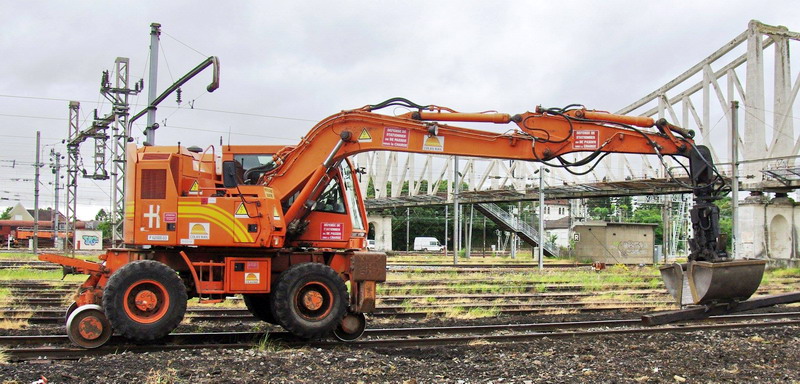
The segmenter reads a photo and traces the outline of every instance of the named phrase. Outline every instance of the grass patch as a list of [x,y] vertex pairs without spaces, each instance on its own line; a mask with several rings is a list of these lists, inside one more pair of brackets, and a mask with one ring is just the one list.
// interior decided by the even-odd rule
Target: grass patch
[[19,268],[7,269],[0,269],[0,280],[62,280],[63,276],[65,281],[85,281],[88,276],[83,274],[77,275],[67,275],[65,278],[61,270],[41,270],[24,267]]
[[265,333],[265,334],[255,345],[254,349],[260,352],[268,352],[273,353],[278,352],[285,349],[284,345],[279,342],[269,338],[269,333]]
[[800,268],[785,268],[783,269],[773,269],[765,271],[765,280],[767,277],[782,278],[795,278],[800,277]]
[[190,306],[208,308],[233,308],[238,309],[247,308],[242,299],[237,300],[236,299],[230,300],[225,300],[221,302],[213,303],[200,303],[199,298],[195,297],[187,300],[187,305]]
[[172,368],[167,368],[163,369],[150,369],[148,375],[145,379],[145,384],[169,384],[178,383],[180,380],[176,369]]
[[560,315],[577,314],[581,312],[577,309],[572,309],[565,308],[561,309],[552,309],[542,312],[543,315]]
[[[17,261],[39,261],[38,255],[31,252],[0,252],[0,260]],[[78,259],[90,261],[99,261],[99,255],[95,254],[75,254],[74,257]],[[41,253],[48,253],[64,255],[69,255],[68,253],[62,252],[51,252],[47,251]]]
[[0,321],[0,329],[5,330],[19,330],[24,328],[28,326],[28,321],[21,319],[9,319],[5,318]]
[[21,311],[10,316],[6,316],[0,319],[0,329],[7,330],[17,330],[22,329],[28,326],[28,319],[33,316],[33,311],[29,309],[24,309],[24,307]]

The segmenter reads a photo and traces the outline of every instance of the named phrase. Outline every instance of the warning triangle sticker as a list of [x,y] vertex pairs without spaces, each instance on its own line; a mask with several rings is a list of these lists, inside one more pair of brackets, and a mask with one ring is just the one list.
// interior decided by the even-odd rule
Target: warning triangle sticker
[[248,212],[244,204],[245,203],[240,203],[237,208],[235,212],[235,216],[238,217],[249,217]]
[[280,220],[280,215],[277,209],[277,207],[273,207],[273,219],[276,220]]
[[199,185],[197,181],[195,180],[189,190],[189,193],[196,194],[198,194],[200,191]]
[[371,142],[372,140],[372,138],[367,129],[368,128],[364,128],[358,138],[358,141],[361,142]]

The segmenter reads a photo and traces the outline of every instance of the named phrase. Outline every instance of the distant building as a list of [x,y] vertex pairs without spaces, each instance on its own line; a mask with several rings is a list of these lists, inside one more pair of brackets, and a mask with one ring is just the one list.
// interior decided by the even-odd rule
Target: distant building
[[33,215],[20,204],[22,203],[17,203],[11,210],[9,213],[10,216],[10,220],[25,221],[33,221],[34,219]]
[[[548,242],[551,236],[556,235],[555,242],[556,247],[568,248],[569,244],[570,227],[572,222],[570,200],[545,200],[544,211],[545,244]],[[538,225],[534,224],[534,228],[538,231]]]
[[575,257],[580,260],[584,259],[612,264],[652,264],[654,259],[655,233],[656,224],[606,222],[598,221],[589,221],[581,223],[576,223],[573,227],[573,238],[575,246]]
[[[34,210],[27,210],[18,202],[9,212],[10,220],[0,220],[0,246],[7,244],[10,237],[13,245],[20,246],[28,246],[28,243],[33,236],[34,220]],[[52,208],[39,210],[38,234],[39,244],[43,246],[49,246],[53,245],[53,218],[57,213],[59,220],[59,239],[65,236],[64,230],[66,227],[66,217],[62,214],[53,210]],[[78,221],[76,224],[76,229],[83,229],[87,227],[87,222]],[[92,229],[96,226],[96,222],[91,222]]]

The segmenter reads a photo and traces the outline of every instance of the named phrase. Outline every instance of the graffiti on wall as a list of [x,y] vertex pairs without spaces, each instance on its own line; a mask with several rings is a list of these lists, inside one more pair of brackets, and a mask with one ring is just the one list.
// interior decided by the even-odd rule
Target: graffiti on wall
[[75,243],[76,249],[91,250],[102,250],[102,231],[88,230],[75,230]]
[[617,247],[621,254],[625,256],[644,256],[648,255],[647,250],[647,242],[641,241],[630,240],[626,240],[618,243]]

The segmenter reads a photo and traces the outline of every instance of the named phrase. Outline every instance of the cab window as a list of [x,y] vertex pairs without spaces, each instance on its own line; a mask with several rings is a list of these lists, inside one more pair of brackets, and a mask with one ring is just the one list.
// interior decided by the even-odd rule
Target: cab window
[[346,213],[345,205],[342,192],[342,188],[338,178],[334,178],[329,183],[318,199],[313,208],[314,211],[336,213]]

